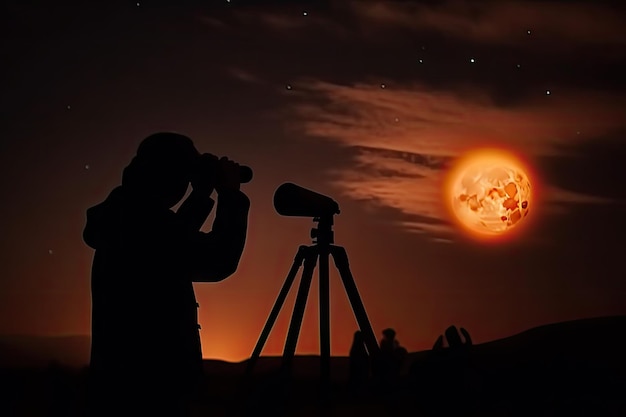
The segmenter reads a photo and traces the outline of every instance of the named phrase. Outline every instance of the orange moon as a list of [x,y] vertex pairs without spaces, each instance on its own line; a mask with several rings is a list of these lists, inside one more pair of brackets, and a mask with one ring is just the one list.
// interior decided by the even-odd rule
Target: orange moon
[[480,149],[468,153],[460,157],[448,172],[444,188],[444,196],[447,208],[460,229],[473,239],[487,241],[498,241],[511,237],[528,223],[527,217],[533,205],[533,185],[529,175],[530,170],[521,160],[511,153],[496,149]]

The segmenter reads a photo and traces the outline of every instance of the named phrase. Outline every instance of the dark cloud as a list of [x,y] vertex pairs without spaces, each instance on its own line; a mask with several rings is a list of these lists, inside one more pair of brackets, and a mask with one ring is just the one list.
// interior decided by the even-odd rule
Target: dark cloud
[[547,1],[539,2],[515,1],[484,1],[453,0],[428,4],[419,2],[395,1],[350,1],[351,8],[361,17],[369,22],[395,28],[399,26],[418,31],[431,31],[445,34],[451,37],[483,43],[534,46],[527,38],[532,37],[532,42],[545,43],[557,42],[566,45],[574,45],[578,43],[607,45],[612,44],[622,45],[626,43],[626,31],[623,25],[624,15],[622,10],[613,8],[603,4],[586,2],[563,2]]
[[393,150],[364,147],[355,147],[355,149],[359,150],[364,154],[374,154],[393,159],[398,159],[410,163],[424,166],[431,169],[443,169],[453,158],[440,156],[441,157],[436,157],[429,155],[425,155],[407,152],[397,151]]

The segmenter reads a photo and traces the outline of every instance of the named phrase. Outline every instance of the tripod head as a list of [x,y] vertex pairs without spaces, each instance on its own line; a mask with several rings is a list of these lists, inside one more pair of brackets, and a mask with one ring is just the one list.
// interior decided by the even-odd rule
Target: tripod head
[[310,234],[314,244],[319,245],[329,245],[334,243],[334,233],[332,229],[333,224],[334,224],[332,215],[328,216],[318,217],[313,217],[313,221],[318,223],[317,227],[312,228]]

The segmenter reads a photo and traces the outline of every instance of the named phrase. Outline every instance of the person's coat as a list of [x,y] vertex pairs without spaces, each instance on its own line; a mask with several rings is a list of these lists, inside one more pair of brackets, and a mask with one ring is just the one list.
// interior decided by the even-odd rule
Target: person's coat
[[196,302],[192,282],[218,282],[232,275],[236,270],[245,245],[249,199],[239,190],[218,195],[216,215],[211,232],[199,231],[215,202],[207,196],[190,195],[177,212],[152,207],[135,198],[122,185],[112,191],[107,200],[87,210],[87,221],[83,236],[85,242],[95,250],[91,278],[92,300],[92,336],[90,370],[97,379],[105,380],[119,373],[145,381],[153,377],[165,376],[180,385],[201,371],[201,352]]

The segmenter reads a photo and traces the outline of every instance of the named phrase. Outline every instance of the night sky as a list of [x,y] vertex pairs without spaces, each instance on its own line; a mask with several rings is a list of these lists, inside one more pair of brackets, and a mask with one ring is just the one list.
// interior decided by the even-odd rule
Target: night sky
[[[222,283],[196,284],[204,357],[238,361],[249,357],[300,244],[310,244],[311,219],[279,216],[271,205],[274,189],[290,181],[335,198],[342,211],[335,219],[335,242],[347,249],[355,279],[377,336],[385,327],[395,327],[400,343],[410,351],[428,349],[450,323],[467,328],[477,343],[505,337],[537,325],[578,318],[626,314],[625,252],[626,150],[626,12],[620,2],[534,1],[223,1],[171,6],[146,1],[97,6],[62,5],[60,1],[38,6],[15,1],[2,7],[2,79],[0,139],[0,188],[5,198],[0,208],[0,334],[70,335],[90,333],[90,271],[93,252],[82,240],[86,209],[102,201],[121,180],[121,174],[143,138],[156,131],[174,131],[190,136],[200,151],[227,156],[254,169],[254,180],[241,187],[252,199],[248,239],[238,272]],[[465,151],[484,145],[504,147],[530,163],[533,182],[542,193],[525,231],[512,241],[496,245],[474,242],[457,230],[441,206],[441,183],[448,164]],[[357,327],[338,277],[331,271],[332,354],[346,355]],[[318,353],[317,284],[314,280],[297,353]],[[295,295],[294,287],[263,354],[280,354]],[[210,230],[212,216],[202,229]]]

